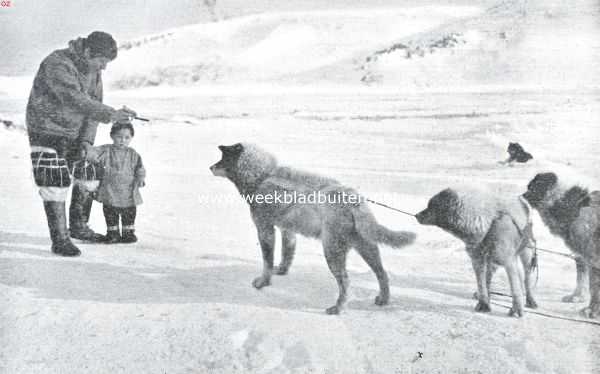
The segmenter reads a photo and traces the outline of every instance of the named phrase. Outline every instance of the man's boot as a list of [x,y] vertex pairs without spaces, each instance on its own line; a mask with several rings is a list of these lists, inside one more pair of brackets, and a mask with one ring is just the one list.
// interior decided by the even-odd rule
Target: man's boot
[[70,207],[69,210],[69,220],[70,236],[73,238],[91,242],[103,242],[105,238],[103,235],[96,233],[88,227],[87,222],[88,222],[93,200],[90,193],[86,191],[79,185],[75,184],[73,187]]
[[79,256],[81,253],[79,249],[71,242],[66,224],[66,213],[65,202],[51,201],[45,201],[44,206],[51,238],[52,242],[52,246],[51,249],[53,253],[64,256]]

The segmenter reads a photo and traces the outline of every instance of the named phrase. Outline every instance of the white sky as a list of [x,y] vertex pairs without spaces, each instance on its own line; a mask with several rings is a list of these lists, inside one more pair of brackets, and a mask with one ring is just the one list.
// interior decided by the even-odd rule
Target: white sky
[[27,74],[34,73],[42,59],[54,49],[65,47],[68,41],[78,36],[84,36],[95,30],[104,30],[114,35],[117,40],[123,40],[175,26],[206,21],[208,17],[201,0],[113,0],[109,1],[93,0],[71,0],[67,1],[45,0],[12,0],[12,8],[0,8],[0,28],[2,35],[0,46],[0,55],[2,59],[0,66],[0,75]]

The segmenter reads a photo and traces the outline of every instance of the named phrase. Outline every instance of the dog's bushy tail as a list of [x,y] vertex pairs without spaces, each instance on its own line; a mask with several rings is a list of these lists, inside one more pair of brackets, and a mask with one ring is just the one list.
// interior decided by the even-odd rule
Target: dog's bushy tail
[[379,224],[371,212],[363,205],[353,209],[353,214],[356,230],[361,237],[366,240],[371,242],[384,244],[394,248],[400,248],[412,244],[416,238],[416,234],[408,231],[393,231]]

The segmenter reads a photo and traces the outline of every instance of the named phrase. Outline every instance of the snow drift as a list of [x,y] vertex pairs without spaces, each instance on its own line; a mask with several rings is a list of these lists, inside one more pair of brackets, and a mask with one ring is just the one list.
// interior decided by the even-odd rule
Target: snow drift
[[600,6],[590,0],[581,0],[574,3],[509,0],[490,6],[417,6],[400,8],[271,13],[245,16],[211,24],[193,25],[127,42],[122,45],[120,58],[111,65],[107,76],[112,87],[128,89],[139,87],[166,85],[184,86],[213,84],[268,83],[311,85],[354,85],[363,84],[401,87],[405,89],[430,89],[463,86],[540,86],[550,88],[592,88],[597,86],[600,76],[593,64],[600,58],[600,42],[596,36],[600,30],[597,20]]
[[[373,46],[382,46],[400,37],[418,33],[457,18],[475,14],[479,9],[472,7],[430,7],[425,7],[366,10],[325,10],[313,12],[295,12],[252,15],[211,24],[203,24],[175,29],[161,34],[125,43],[121,50],[121,56],[110,67],[110,79],[114,88],[131,88],[164,84],[179,85],[202,83],[270,82],[327,67],[337,67],[341,64],[352,64],[351,58],[359,56]],[[300,83],[315,83],[305,80]]]

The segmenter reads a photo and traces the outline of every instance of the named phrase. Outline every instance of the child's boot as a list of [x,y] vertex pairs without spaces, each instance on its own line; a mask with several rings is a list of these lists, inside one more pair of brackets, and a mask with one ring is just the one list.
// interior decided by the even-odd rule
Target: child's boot
[[113,244],[121,242],[121,237],[119,233],[119,229],[118,226],[109,226],[107,229],[107,233],[105,242],[108,244]]
[[135,230],[133,225],[129,226],[123,226],[123,232],[121,240],[122,243],[134,243],[138,240],[135,234]]

